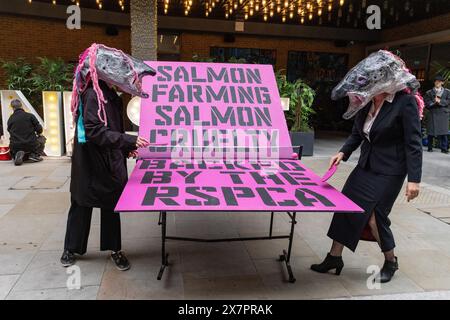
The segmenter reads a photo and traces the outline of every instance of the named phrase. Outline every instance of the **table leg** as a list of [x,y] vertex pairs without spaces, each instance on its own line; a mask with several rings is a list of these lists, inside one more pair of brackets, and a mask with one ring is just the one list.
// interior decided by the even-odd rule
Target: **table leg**
[[269,236],[272,237],[273,231],[273,226],[274,216],[274,212],[271,212],[270,225],[270,227]]
[[296,280],[296,279],[293,274],[292,268],[290,263],[292,248],[293,241],[295,228],[296,222],[297,224],[296,217],[296,212],[293,212],[291,216],[291,228],[289,238],[288,250],[283,250],[283,252],[281,256],[280,254],[279,261],[284,261],[288,272],[289,278],[289,282],[293,284]]
[[166,252],[166,235],[167,217],[167,213],[164,211],[160,213],[160,219],[159,223],[161,226],[161,236],[162,244],[161,257],[162,259],[161,266],[157,279],[161,280],[162,277],[166,267],[168,266],[168,258],[169,254],[167,253]]

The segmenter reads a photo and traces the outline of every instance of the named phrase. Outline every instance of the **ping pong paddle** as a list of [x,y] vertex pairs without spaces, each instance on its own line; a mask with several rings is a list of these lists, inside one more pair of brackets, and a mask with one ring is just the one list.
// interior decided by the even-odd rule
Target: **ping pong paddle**
[[327,181],[334,175],[337,170],[337,164],[336,166],[335,164],[331,166],[329,170],[325,173],[321,179],[322,182],[326,182]]

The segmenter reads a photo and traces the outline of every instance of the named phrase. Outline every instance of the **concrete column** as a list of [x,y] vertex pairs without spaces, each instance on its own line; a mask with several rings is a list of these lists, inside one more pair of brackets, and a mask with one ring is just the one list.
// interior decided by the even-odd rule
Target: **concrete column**
[[133,56],[145,60],[157,60],[157,0],[131,0],[130,5],[131,29],[131,51]]

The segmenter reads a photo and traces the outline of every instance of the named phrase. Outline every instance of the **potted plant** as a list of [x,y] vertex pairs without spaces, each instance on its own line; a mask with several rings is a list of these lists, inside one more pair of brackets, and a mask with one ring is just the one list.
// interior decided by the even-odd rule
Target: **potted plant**
[[36,102],[40,101],[39,93],[33,86],[32,76],[33,72],[33,65],[25,60],[24,58],[17,58],[16,60],[6,61],[1,61],[1,67],[3,70],[6,77],[6,84],[8,90],[14,90],[21,91],[30,102],[33,106],[38,104]]
[[38,109],[39,114],[42,114],[42,91],[54,91],[61,92],[71,88],[72,72],[73,66],[66,63],[60,58],[54,60],[47,58],[39,58],[40,63],[36,68],[22,57],[12,61],[2,61],[1,66],[5,73],[8,90],[17,90],[23,93],[34,107]]
[[9,90],[19,90],[28,95],[28,94],[32,93],[32,88],[31,76],[33,68],[30,63],[26,62],[24,58],[19,58],[14,61],[2,61],[1,66],[4,71],[6,75],[6,83]]
[[33,73],[32,82],[33,80],[33,87],[38,91],[50,91],[61,92],[65,90],[69,90],[71,87],[73,65],[69,64],[65,62],[60,58],[54,59],[39,57],[40,63],[36,69]]
[[285,112],[285,116],[290,133],[291,142],[293,146],[303,146],[303,155],[312,156],[314,148],[314,132],[310,125],[310,118],[315,112],[312,107],[315,96],[315,91],[304,82],[299,79],[294,82],[288,82],[286,76],[281,70],[276,73],[276,78],[279,91],[281,98],[289,98],[289,110]]

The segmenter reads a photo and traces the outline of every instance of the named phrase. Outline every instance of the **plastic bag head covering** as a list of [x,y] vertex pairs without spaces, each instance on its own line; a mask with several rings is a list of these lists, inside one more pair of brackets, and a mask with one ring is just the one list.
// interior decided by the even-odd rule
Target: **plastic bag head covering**
[[406,67],[404,62],[397,56],[388,51],[382,50],[373,53],[363,60],[350,70],[341,82],[333,89],[331,99],[336,100],[348,96],[350,100],[349,106],[343,117],[345,119],[350,119],[376,96],[383,93],[394,94],[399,91],[406,90],[415,94],[419,88],[420,84],[413,74],[412,75]]
[[94,43],[80,55],[79,63],[75,71],[72,96],[72,112],[75,118],[79,108],[79,96],[86,88],[91,80],[98,99],[99,107],[98,115],[101,121],[107,125],[107,119],[104,107],[106,101],[100,88],[98,83],[99,79],[110,85],[114,85],[119,89],[132,95],[144,98],[148,98],[149,94],[142,91],[142,77],[156,74],[155,70],[150,67],[142,61],[132,57],[117,49]]

